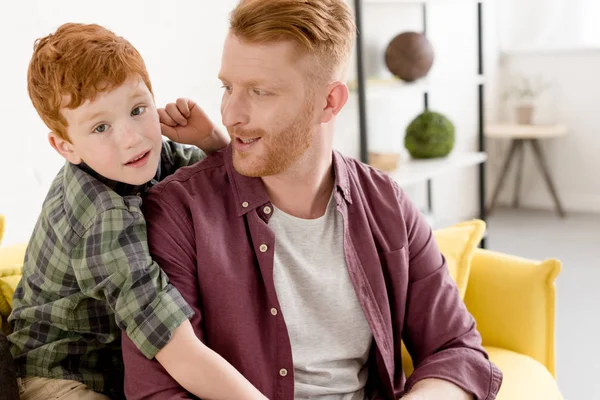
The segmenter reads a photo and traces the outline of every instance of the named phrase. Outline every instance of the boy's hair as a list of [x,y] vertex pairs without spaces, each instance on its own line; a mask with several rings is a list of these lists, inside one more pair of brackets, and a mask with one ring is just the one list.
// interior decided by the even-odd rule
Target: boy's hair
[[[36,110],[45,124],[60,137],[68,141],[67,122],[59,110],[64,107],[75,109],[88,100],[92,101],[100,93],[110,91],[136,75],[143,80],[152,94],[152,88],[145,64],[140,54],[127,40],[96,24],[88,24],[66,23],[59,27],[55,33],[39,39],[34,43],[34,52],[28,68],[28,93]],[[65,97],[70,100],[65,105]]]
[[356,30],[353,16],[351,10],[344,0],[241,0],[230,16],[230,31],[241,40],[253,43],[270,43],[282,40],[290,40],[296,43],[301,54],[313,55],[319,62],[321,68],[313,73],[322,79],[330,79],[336,74],[343,73],[352,52]]

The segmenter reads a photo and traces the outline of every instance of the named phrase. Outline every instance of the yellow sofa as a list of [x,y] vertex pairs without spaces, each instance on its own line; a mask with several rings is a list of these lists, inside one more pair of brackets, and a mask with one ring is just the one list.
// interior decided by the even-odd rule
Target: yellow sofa
[[[483,339],[483,343],[493,362],[503,371],[504,379],[497,400],[562,400],[555,378],[555,313],[556,291],[554,282],[561,268],[560,262],[552,259],[539,262],[477,248],[485,230],[485,224],[477,219],[434,231],[434,236],[448,263],[449,269],[469,310],[473,315]],[[14,289],[20,278],[25,245],[0,248],[0,311],[5,331],[7,327],[6,320],[9,314]],[[404,348],[404,369],[408,375],[414,370],[410,359]],[[2,239],[3,221],[0,215],[0,240]]]

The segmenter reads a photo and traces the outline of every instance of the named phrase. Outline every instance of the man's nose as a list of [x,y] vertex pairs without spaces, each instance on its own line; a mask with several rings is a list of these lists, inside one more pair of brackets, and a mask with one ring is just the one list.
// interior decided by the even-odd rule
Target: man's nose
[[224,95],[222,102],[221,112],[222,114],[222,122],[225,127],[230,128],[247,125],[250,120],[250,105],[248,100],[241,94],[232,93]]

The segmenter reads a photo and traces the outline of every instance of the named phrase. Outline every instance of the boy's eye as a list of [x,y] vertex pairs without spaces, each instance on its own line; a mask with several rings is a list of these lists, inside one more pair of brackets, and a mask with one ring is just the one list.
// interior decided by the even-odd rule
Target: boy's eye
[[135,108],[134,108],[131,113],[132,116],[136,116],[141,114],[145,111],[146,107],[140,106]]
[[102,125],[98,125],[94,130],[95,133],[101,133],[105,132],[108,128],[108,125],[106,124],[100,124]]

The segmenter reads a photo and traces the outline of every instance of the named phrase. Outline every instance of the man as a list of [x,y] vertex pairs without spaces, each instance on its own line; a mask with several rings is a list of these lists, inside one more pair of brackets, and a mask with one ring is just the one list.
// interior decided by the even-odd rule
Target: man
[[[245,0],[232,12],[230,31],[225,43],[220,78],[223,83],[222,119],[231,136],[232,146],[154,187],[145,201],[151,252],[196,313],[191,321],[198,337],[227,360],[270,399],[422,399],[430,400],[494,399],[502,381],[501,373],[487,358],[473,319],[463,304],[425,220],[398,186],[386,175],[331,150],[336,117],[348,99],[348,88],[343,82],[355,32],[351,12],[343,0]],[[169,399],[189,398],[187,393],[157,363],[148,360],[124,337],[127,398],[146,398]],[[411,353],[416,369],[407,382],[401,367],[401,340]],[[167,123],[176,129],[181,116],[174,112]]]

